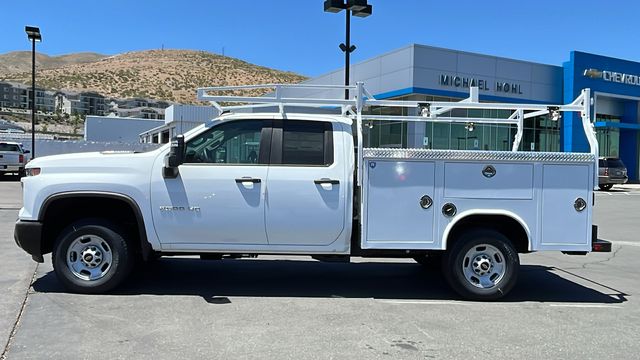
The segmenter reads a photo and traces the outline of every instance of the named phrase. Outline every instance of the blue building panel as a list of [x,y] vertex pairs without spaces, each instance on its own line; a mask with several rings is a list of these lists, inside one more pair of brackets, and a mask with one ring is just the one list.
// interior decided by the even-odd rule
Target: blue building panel
[[[627,167],[631,180],[638,180],[638,137],[638,126],[639,122],[638,109],[638,98],[640,98],[640,63],[576,51],[570,53],[570,61],[563,63],[564,73],[564,103],[569,102],[579,95],[580,91],[585,88],[590,88],[593,95],[600,94],[620,99],[624,104],[624,114],[620,120],[620,124],[599,122],[597,127],[620,128],[620,157]],[[561,147],[563,151],[585,152],[589,149],[587,141],[583,131],[579,114],[574,114],[565,116],[561,136]],[[593,114],[594,120],[598,114]]]

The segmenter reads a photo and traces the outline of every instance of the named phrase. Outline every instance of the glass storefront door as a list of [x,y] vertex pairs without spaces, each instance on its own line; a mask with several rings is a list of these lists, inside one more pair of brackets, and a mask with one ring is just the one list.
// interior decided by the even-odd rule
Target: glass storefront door
[[[600,127],[596,129],[596,135],[599,146],[599,152],[601,157],[620,157],[620,129],[613,127]],[[619,123],[621,119],[606,115],[597,114],[596,118],[596,122],[610,122]]]

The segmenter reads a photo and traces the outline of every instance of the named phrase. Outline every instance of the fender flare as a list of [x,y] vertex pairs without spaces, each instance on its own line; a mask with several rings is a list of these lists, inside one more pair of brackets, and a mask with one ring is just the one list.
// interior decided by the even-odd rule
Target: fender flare
[[123,201],[129,205],[133,211],[138,227],[140,246],[143,258],[145,261],[154,250],[148,240],[143,216],[139,206],[133,198],[125,194],[112,192],[100,191],[70,191],[68,192],[61,192],[50,195],[43,201],[38,213],[38,221],[43,222],[47,210],[50,204],[57,200],[70,198],[89,197],[97,197],[108,198]]
[[452,221],[448,224],[443,233],[442,238],[442,249],[446,251],[449,235],[458,222],[471,216],[481,215],[487,215],[492,216],[497,215],[509,217],[519,223],[525,231],[527,238],[527,248],[530,252],[532,249],[531,232],[525,221],[518,215],[510,211],[499,209],[473,209],[464,211],[454,217]]

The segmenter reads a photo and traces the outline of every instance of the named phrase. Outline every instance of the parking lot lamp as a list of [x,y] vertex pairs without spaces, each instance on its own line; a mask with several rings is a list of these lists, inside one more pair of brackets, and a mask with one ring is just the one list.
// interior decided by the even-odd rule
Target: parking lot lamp
[[25,28],[28,38],[32,43],[32,87],[31,100],[32,104],[31,109],[32,113],[31,126],[31,159],[34,159],[36,154],[35,151],[35,115],[36,110],[35,81],[35,45],[36,41],[41,42],[42,38],[39,28],[37,27],[26,26]]
[[[345,9],[346,17],[346,26],[345,43],[341,43],[339,46],[341,50],[345,53],[345,86],[349,86],[349,81],[350,53],[356,50],[356,46],[350,44],[350,21],[351,15],[361,17],[366,17],[372,14],[372,5],[367,4],[367,0],[324,0],[324,11],[327,12],[337,13]],[[345,99],[349,99],[349,90],[345,88]]]

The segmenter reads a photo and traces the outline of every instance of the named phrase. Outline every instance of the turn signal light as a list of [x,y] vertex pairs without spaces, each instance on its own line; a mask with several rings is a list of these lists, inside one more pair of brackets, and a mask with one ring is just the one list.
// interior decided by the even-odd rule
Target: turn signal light
[[26,168],[25,171],[27,176],[36,176],[40,174],[41,170],[41,168]]
[[604,168],[604,175],[607,176],[609,175],[609,168]]
[[19,156],[19,162],[22,163],[24,162],[24,156],[25,155],[21,154]]

